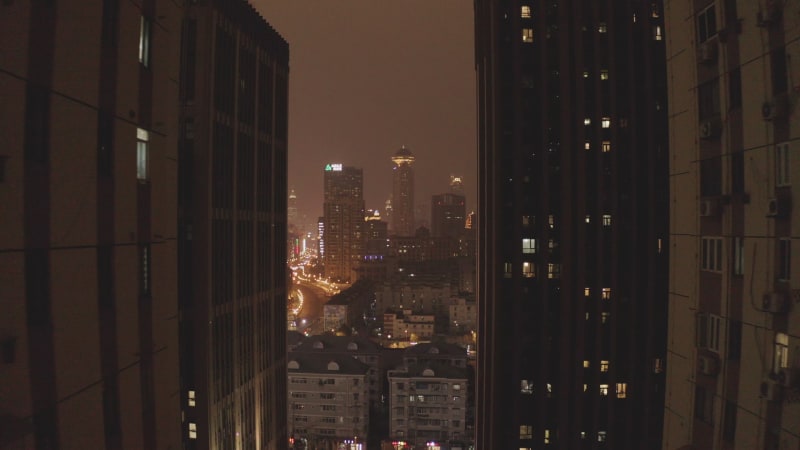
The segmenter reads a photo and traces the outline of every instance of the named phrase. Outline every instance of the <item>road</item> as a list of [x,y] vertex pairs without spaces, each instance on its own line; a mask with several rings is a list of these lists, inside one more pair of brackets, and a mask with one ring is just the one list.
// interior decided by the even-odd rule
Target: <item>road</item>
[[298,279],[294,287],[299,291],[302,296],[303,302],[302,307],[297,316],[297,330],[302,332],[307,330],[309,335],[321,334],[323,330],[323,307],[330,297],[325,290],[311,283]]

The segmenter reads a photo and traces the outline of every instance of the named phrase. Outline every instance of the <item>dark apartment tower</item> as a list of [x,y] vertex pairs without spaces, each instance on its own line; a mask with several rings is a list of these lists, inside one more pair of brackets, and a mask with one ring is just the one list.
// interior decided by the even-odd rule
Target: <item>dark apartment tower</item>
[[465,196],[456,194],[447,193],[432,196],[431,205],[431,233],[433,237],[448,237],[458,239],[464,236],[465,224]]
[[392,234],[399,236],[413,236],[415,231],[414,196],[414,171],[412,167],[415,160],[414,155],[404,146],[392,156],[393,168],[393,186],[392,209],[391,219],[392,221]]
[[363,171],[359,168],[343,166],[339,164],[327,164],[324,170],[324,202],[323,206],[324,222],[324,250],[323,263],[326,277],[346,281],[355,281],[357,277],[356,272],[361,262],[363,254],[364,201],[363,196]]
[[179,288],[181,340],[181,380],[180,403],[183,414],[184,449],[281,449],[287,446],[286,415],[286,340],[287,127],[288,43],[244,0],[200,0],[188,3],[184,18],[181,63],[181,133],[179,151]]
[[57,449],[180,448],[180,407],[173,397],[178,388],[178,346],[175,217],[177,106],[178,36],[182,8],[170,0],[145,0],[138,3],[25,1],[0,3],[0,116],[0,206],[0,417],[0,449]]
[[664,32],[660,0],[564,0],[560,1],[478,0],[476,4],[476,54],[479,118],[479,330],[476,411],[477,448],[626,449],[659,449],[662,431],[668,259],[668,162]]

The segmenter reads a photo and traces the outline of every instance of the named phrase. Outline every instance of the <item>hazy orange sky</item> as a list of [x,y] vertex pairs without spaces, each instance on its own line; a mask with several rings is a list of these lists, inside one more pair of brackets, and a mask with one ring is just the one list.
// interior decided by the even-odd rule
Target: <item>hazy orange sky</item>
[[476,140],[473,5],[471,0],[250,0],[264,17],[290,44],[289,186],[297,191],[299,211],[313,224],[322,211],[322,177],[325,163],[335,162],[363,168],[366,208],[383,208],[384,201],[391,196],[391,155],[404,144],[416,155],[416,203],[429,205],[431,194],[447,192],[450,173],[462,175],[465,181],[467,204],[473,210],[476,203]]

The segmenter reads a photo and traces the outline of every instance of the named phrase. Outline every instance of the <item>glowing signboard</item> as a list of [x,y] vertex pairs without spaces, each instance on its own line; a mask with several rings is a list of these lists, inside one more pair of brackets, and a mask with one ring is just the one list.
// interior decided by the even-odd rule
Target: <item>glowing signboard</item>
[[325,167],[325,171],[342,171],[342,164],[327,164]]

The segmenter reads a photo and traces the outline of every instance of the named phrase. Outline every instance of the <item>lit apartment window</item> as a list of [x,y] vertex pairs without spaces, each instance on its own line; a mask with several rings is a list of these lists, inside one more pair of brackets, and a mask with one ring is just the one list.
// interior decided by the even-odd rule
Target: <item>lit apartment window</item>
[[583,392],[587,392],[588,388],[588,384],[585,384],[584,382],[583,387]]
[[608,69],[601,69],[600,76],[601,80],[608,80],[609,76],[609,72]]
[[610,214],[604,214],[602,218],[602,224],[604,227],[608,227],[611,226],[612,220],[612,218]]
[[532,439],[533,437],[533,426],[531,425],[520,425],[520,439]]
[[611,145],[610,141],[605,140],[607,141],[602,141],[602,151],[603,153],[607,153],[611,151]]
[[521,380],[521,393],[524,394],[533,394],[533,386],[532,381],[528,380]]
[[603,117],[601,121],[601,127],[605,129],[610,128],[611,121],[610,117]]
[[509,262],[505,263],[504,264],[504,277],[507,278],[511,278],[512,276],[512,267],[511,263],[507,263]]
[[779,332],[775,334],[774,343],[774,359],[773,370],[775,373],[779,372],[782,368],[787,368],[789,360],[788,355],[789,345],[788,335],[784,333]]
[[708,7],[697,14],[698,36],[697,42],[702,43],[717,34],[715,8],[713,3]]
[[591,145],[589,141],[586,141],[584,144],[584,146],[585,150],[589,150],[591,149]]
[[522,217],[522,225],[526,227],[533,225],[533,223],[532,216],[525,215],[523,216]]
[[554,228],[555,224],[555,220],[553,215],[549,215],[548,220],[549,228],[552,229]]
[[744,238],[739,236],[733,238],[734,272],[735,275],[744,275]]
[[790,185],[790,170],[789,147],[789,143],[783,143],[775,145],[775,172],[776,186],[785,186]]
[[585,223],[587,223],[587,224],[591,222],[591,220],[590,215],[586,215],[585,218]]
[[145,67],[149,67],[150,63],[151,35],[151,20],[145,16],[141,16],[140,21],[139,55],[139,62]]
[[522,253],[527,254],[533,254],[537,252],[537,248],[536,239],[532,239],[524,238],[522,240]]
[[547,389],[547,396],[548,398],[553,396],[553,386],[551,383],[547,383],[546,387]]
[[719,353],[720,351],[720,330],[722,323],[722,317],[712,314],[701,313],[696,316],[696,333],[697,347],[701,349],[705,349]]
[[604,22],[602,22],[598,24],[598,32],[601,33],[607,33],[607,24]]
[[532,43],[533,41],[533,30],[529,28],[526,28],[522,30],[522,41],[525,43]]
[[192,439],[197,439],[197,427],[196,423],[192,422],[190,422],[188,426],[189,434],[189,438]]
[[609,361],[607,360],[601,360],[600,365],[600,371],[603,372],[608,372],[609,368]]
[[597,438],[598,442],[605,442],[606,440],[607,432],[605,431],[598,431],[598,435]]
[[581,431],[580,433],[580,437],[583,441],[584,440],[586,439],[587,433],[585,431]]
[[196,402],[195,391],[193,390],[189,390],[188,393],[188,406],[190,407],[194,407],[196,406]]
[[611,288],[605,287],[601,289],[601,298],[605,300],[607,300],[611,298]]
[[626,394],[627,388],[626,383],[616,383],[616,392],[617,398],[626,398]]
[[584,121],[584,125],[588,125],[587,126],[591,124],[591,119],[589,118],[585,118]]
[[583,363],[583,367],[585,368],[589,368],[590,366],[590,361],[588,360],[584,360]]
[[791,268],[791,242],[790,238],[780,238],[778,244],[778,255],[779,259],[778,270],[778,279],[785,281],[790,280]]
[[585,297],[589,297],[591,293],[591,288],[589,287],[585,287],[584,292]]
[[722,238],[710,237],[703,237],[701,240],[701,270],[715,271],[718,272],[722,271]]
[[560,264],[554,263],[548,263],[548,278],[551,279],[556,279],[560,278]]
[[653,26],[653,38],[654,40],[659,41],[663,40],[662,26],[658,25],[654,25],[656,26]]
[[657,3],[653,2],[652,4],[651,2],[651,17],[654,18],[658,18],[661,16],[660,15]]
[[137,179],[141,181],[146,181],[148,176],[149,142],[149,131],[137,127]]
[[521,5],[521,18],[531,18],[531,7],[527,5],[523,5],[522,7]]
[[609,385],[607,384],[600,384],[599,387],[599,391],[601,396],[607,396],[608,394],[608,389]]
[[531,278],[535,277],[535,264],[530,262],[525,261],[524,263],[523,261],[523,277],[527,278]]
[[601,323],[604,324],[605,324],[609,321],[611,312],[602,312],[601,315]]
[[585,70],[583,72],[583,77],[584,79],[588,79],[589,77],[589,72]]
[[545,444],[549,444],[550,442],[551,434],[551,430],[547,429],[545,429],[544,432],[544,442]]
[[659,255],[662,251],[662,239],[660,238],[658,239],[657,240],[657,253],[659,253]]

